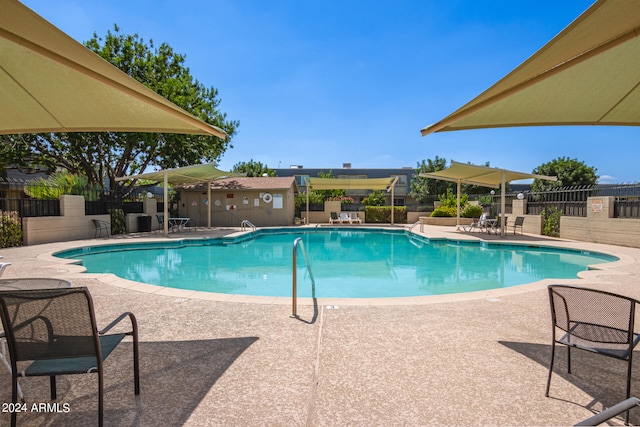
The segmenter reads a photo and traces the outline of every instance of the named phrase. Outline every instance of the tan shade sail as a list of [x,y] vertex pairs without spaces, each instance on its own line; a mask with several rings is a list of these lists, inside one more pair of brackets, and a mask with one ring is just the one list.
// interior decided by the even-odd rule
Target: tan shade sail
[[210,135],[226,139],[225,132],[196,118],[130,77],[52,25],[16,0],[0,0],[0,134],[55,132],[93,132],[110,131],[133,132],[155,132]]
[[397,181],[397,177],[390,177],[388,178],[365,178],[353,179],[331,178],[309,178],[309,183],[312,190],[330,190],[334,189],[353,190],[386,190]]
[[451,167],[440,171],[429,173],[420,173],[419,176],[429,178],[482,186],[497,188],[504,182],[508,182],[518,180],[535,178],[540,179],[556,181],[556,177],[513,171],[502,169],[451,161]]
[[169,169],[129,176],[116,178],[116,181],[120,181],[138,179],[143,179],[160,182],[165,182],[165,176],[168,183],[174,185],[195,184],[205,182],[224,177],[239,176],[239,174],[223,171],[217,168],[212,164],[202,164],[200,165],[193,165],[179,168]]
[[599,0],[559,34],[526,61],[486,91],[447,117],[420,130],[423,136],[433,132],[484,128],[561,125],[640,125],[640,2],[635,0]]

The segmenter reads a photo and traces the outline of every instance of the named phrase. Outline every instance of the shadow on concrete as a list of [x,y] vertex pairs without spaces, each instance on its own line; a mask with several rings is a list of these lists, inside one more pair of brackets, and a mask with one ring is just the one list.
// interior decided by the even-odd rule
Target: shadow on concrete
[[[105,426],[183,426],[195,409],[223,374],[247,348],[257,341],[258,337],[242,337],[221,339],[140,343],[141,395],[134,396],[132,361],[132,343],[125,342],[106,360],[104,378]],[[18,414],[18,426],[92,426],[98,424],[98,389],[97,375],[57,376],[59,411],[36,412],[31,410],[33,403],[51,403],[49,393],[48,378],[37,377],[21,380],[27,402],[27,412]],[[4,371],[1,378],[0,402],[11,402],[10,385],[9,374]],[[0,425],[9,425],[9,414],[2,414]],[[64,412],[63,404],[68,404],[68,412]]]
[[[565,401],[586,408],[595,414],[601,411],[599,403],[606,409],[626,399],[627,362],[625,362],[574,348],[571,353],[572,367],[572,374],[567,373],[567,348],[563,346],[557,346],[553,372],[551,380],[549,398]],[[548,369],[550,361],[552,345],[522,342],[498,341],[502,345],[527,357]],[[576,402],[564,398],[562,388],[559,384],[560,379],[567,381],[593,398],[590,402]],[[634,362],[633,366],[631,396],[640,395],[640,388],[634,386],[634,381],[640,374],[638,364]],[[630,423],[637,426],[640,421],[640,411],[630,411]],[[546,382],[546,375],[544,380],[540,385],[540,393],[544,393]],[[583,420],[575,420],[576,424]]]

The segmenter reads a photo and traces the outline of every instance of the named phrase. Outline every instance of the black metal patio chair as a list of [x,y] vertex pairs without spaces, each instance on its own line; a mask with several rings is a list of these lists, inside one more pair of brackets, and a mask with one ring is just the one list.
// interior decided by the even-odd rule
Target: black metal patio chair
[[93,237],[97,238],[100,237],[103,231],[105,232],[107,238],[110,234],[109,228],[109,224],[107,222],[94,219],[92,219],[93,224],[95,228],[95,236]]
[[[550,285],[548,289],[551,308],[552,322],[552,351],[545,396],[549,397],[549,391],[557,343],[567,346],[567,372],[571,374],[571,349],[576,348],[627,362],[627,376],[626,399],[630,398],[631,387],[633,350],[640,340],[640,335],[634,332],[634,325],[636,305],[640,302],[632,298],[600,290],[564,285]],[[559,339],[556,334],[558,330],[564,333]],[[627,411],[626,420],[628,424],[629,413]]]
[[[96,373],[98,377],[98,388],[99,426],[103,425],[104,406],[103,401],[103,362],[126,336],[133,336],[134,391],[137,396],[140,392],[138,331],[136,317],[131,313],[125,312],[102,330],[98,332],[92,299],[87,288],[13,290],[0,292],[0,312],[11,359],[12,393],[12,404],[18,401],[18,378],[36,376],[50,376],[51,400],[56,400],[56,375]],[[121,333],[105,334],[127,317],[131,320],[131,329]],[[11,425],[16,426],[16,412],[11,412]]]

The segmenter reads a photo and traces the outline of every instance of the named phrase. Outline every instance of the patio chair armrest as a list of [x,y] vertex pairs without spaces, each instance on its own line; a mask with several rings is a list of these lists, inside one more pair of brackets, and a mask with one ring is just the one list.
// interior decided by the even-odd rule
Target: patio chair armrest
[[640,399],[635,397],[631,397],[587,419],[575,424],[575,426],[595,426],[599,425],[612,418],[637,406],[640,406]]
[[129,335],[137,335],[137,321],[133,313],[129,312],[124,312],[117,318],[104,328],[98,331],[99,335],[103,335],[127,317],[129,317],[133,329],[125,334]]

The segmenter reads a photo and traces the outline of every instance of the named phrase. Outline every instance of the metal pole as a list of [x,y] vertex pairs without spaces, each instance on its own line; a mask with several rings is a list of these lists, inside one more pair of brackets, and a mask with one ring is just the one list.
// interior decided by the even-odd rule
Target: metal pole
[[297,248],[298,242],[302,239],[298,237],[294,242],[293,246],[292,267],[292,317],[297,317]]

